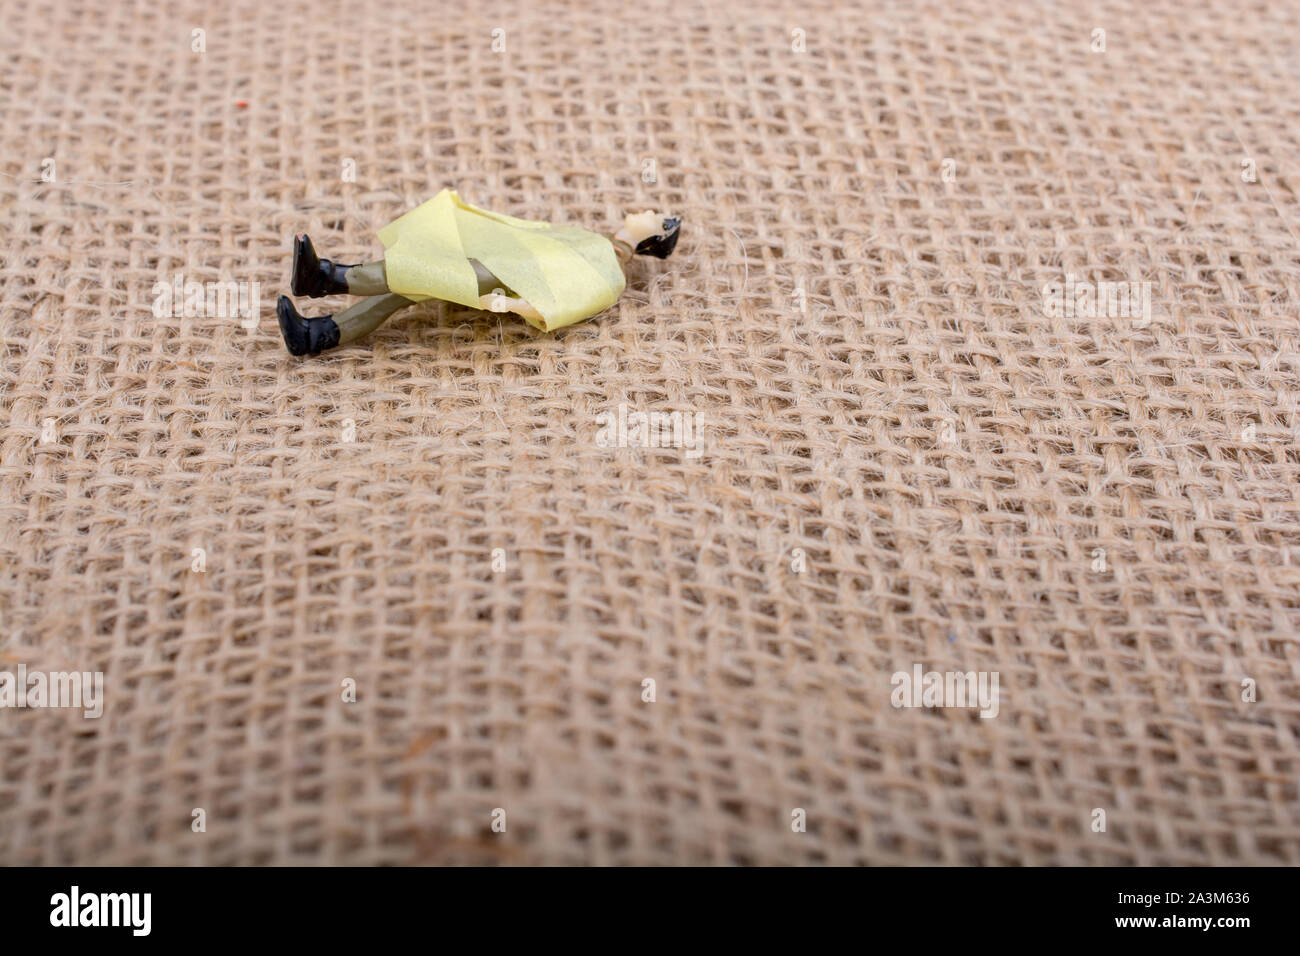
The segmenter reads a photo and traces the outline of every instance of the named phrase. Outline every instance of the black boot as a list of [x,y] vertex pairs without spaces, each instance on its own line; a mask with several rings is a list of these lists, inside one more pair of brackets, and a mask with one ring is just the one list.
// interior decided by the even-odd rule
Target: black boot
[[348,290],[345,275],[349,266],[336,264],[327,259],[323,260],[319,258],[309,238],[304,234],[297,234],[295,238],[292,271],[291,290],[295,296],[318,297],[335,294],[346,294]]
[[297,312],[289,297],[281,295],[277,303],[277,312],[281,331],[288,351],[294,356],[316,355],[337,345],[340,338],[340,330],[331,315],[305,319]]

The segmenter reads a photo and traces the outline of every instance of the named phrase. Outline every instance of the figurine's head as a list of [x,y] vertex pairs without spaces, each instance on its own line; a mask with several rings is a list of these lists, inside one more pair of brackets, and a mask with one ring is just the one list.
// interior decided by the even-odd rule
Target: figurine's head
[[666,216],[650,210],[641,213],[628,215],[618,236],[632,246],[637,254],[652,256],[663,259],[671,255],[675,248],[680,234],[681,221],[679,217]]

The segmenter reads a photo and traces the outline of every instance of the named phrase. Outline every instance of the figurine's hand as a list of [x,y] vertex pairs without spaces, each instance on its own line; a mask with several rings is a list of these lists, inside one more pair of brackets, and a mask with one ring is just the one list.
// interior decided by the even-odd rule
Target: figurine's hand
[[480,296],[480,308],[484,310],[499,313],[513,312],[525,318],[540,322],[544,321],[541,315],[525,300],[504,295],[503,290],[498,289],[486,295]]

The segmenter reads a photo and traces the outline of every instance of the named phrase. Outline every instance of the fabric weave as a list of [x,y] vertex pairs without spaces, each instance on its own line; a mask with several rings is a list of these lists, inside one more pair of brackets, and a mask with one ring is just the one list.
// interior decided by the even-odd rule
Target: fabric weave
[[[4,0],[0,40],[0,669],[103,671],[104,717],[51,709],[0,710],[0,863],[55,864],[860,864],[1300,864],[1300,319],[1297,3],[809,3],[523,2],[448,6],[393,0],[382,18],[327,0],[135,3]],[[652,206],[684,217],[683,240],[671,260],[637,260],[620,301],[595,320],[543,335],[518,320],[430,302],[410,308],[363,342],[308,360],[286,355],[272,313],[299,230],[336,262],[377,259],[376,230],[447,184],[493,211],[595,229]],[[892,707],[892,677],[922,671],[998,674],[1000,709]],[[224,280],[261,297],[254,329],[212,299]],[[306,315],[334,310],[335,299],[297,302]],[[703,444],[674,446],[686,421]]]

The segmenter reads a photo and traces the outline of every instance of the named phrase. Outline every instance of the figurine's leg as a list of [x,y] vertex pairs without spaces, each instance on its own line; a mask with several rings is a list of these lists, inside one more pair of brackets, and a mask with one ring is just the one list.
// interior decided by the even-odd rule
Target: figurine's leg
[[391,316],[404,307],[413,304],[412,300],[397,294],[388,293],[366,297],[333,316],[334,321],[338,327],[340,335],[339,345],[347,344],[366,336],[386,322]]
[[309,238],[303,233],[295,237],[292,269],[291,290],[296,296],[319,297],[335,294],[378,295],[389,292],[383,260],[359,265],[343,265],[319,258]]
[[[335,294],[349,294],[361,296],[380,295],[389,292],[384,260],[354,265],[345,265],[319,258],[309,238],[303,233],[295,237],[292,269],[291,290],[295,296],[318,297]],[[503,286],[478,260],[469,259],[476,273],[480,295],[486,295]]]
[[343,270],[343,279],[346,284],[348,293],[352,295],[367,296],[383,295],[389,293],[384,262],[381,260],[359,265],[335,267]]
[[280,296],[277,305],[279,323],[286,346],[292,355],[315,355],[325,350],[354,341],[370,333],[381,325],[397,311],[413,302],[408,298],[392,293],[365,298],[336,314],[305,319],[299,315],[288,297]]

